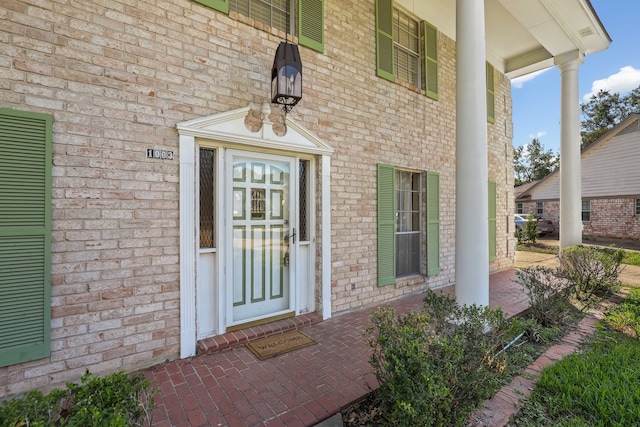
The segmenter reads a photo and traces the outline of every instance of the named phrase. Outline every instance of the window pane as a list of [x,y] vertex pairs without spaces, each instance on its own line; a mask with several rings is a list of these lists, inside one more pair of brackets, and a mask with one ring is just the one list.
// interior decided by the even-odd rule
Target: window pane
[[396,79],[409,83],[420,88],[420,30],[419,23],[408,15],[394,8],[394,19],[395,69],[395,75]]
[[199,176],[200,222],[200,248],[215,248],[215,242],[214,227],[215,219],[214,201],[215,187],[214,175],[215,161],[215,151],[212,149],[201,148],[199,154]]
[[308,232],[308,189],[307,191],[308,183],[308,170],[309,160],[300,160],[299,163],[299,241],[309,241]]
[[230,0],[230,10],[251,18],[255,20],[266,24],[274,28],[288,32],[288,27],[289,14],[287,8],[287,2],[290,0]]
[[636,215],[640,215],[640,199],[635,199],[635,213]]
[[590,221],[590,201],[586,200],[588,201],[582,201],[582,221],[586,222]]
[[419,274],[420,238],[419,233],[411,233],[407,234],[396,234],[396,249],[397,253],[396,262],[396,276],[398,277]]
[[420,208],[421,174],[405,171],[396,171],[396,277],[418,274],[420,273]]

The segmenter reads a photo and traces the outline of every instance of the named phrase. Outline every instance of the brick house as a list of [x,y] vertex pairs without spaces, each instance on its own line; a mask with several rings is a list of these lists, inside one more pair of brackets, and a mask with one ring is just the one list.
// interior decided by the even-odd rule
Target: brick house
[[[331,1],[143,0],[114,1],[8,0],[0,4],[0,315],[0,398],[35,388],[45,389],[78,379],[87,369],[96,374],[135,369],[194,354],[198,340],[259,323],[316,311],[326,319],[337,313],[456,283],[458,299],[488,303],[488,273],[512,267],[514,253],[511,95],[509,78],[550,66],[575,65],[582,56],[606,49],[610,41],[587,0],[572,0],[551,11],[539,0],[525,6],[486,0],[486,48],[483,2],[461,2],[457,10],[450,0],[424,2],[380,0]],[[270,102],[270,72],[276,47],[285,39],[299,45],[303,67],[303,100],[287,115]],[[545,20],[545,31],[537,31],[533,18]]]
[[[637,161],[640,156],[640,114],[632,114],[584,149],[581,154],[581,219],[583,226],[583,234],[585,238],[595,238],[640,239],[640,171],[637,166]],[[553,221],[557,228],[561,227],[559,194],[560,182],[558,169],[555,172],[525,188],[516,187],[515,207],[517,213],[521,212],[526,214],[530,212]]]

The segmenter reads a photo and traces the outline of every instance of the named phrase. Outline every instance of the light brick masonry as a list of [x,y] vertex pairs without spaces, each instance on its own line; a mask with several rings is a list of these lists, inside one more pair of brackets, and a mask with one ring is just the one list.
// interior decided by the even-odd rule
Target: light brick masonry
[[[176,123],[249,106],[256,110],[268,100],[273,53],[285,34],[232,12],[229,17],[192,1],[3,0],[0,6],[0,107],[53,115],[53,193],[51,357],[0,368],[0,398],[35,388],[47,389],[78,378],[87,370],[100,375],[122,369],[129,371],[179,357],[180,328],[179,295],[179,150]],[[455,43],[439,33],[439,98],[436,102],[413,88],[375,77],[375,2],[359,0],[346,2],[325,2],[325,53],[301,48],[304,71],[304,97],[291,115],[336,150],[331,159],[332,260],[331,309],[334,313],[378,303],[429,287],[453,285],[455,253]],[[441,274],[431,277],[418,276],[400,280],[388,287],[377,287],[376,166],[380,162],[411,170],[440,172]],[[491,263],[491,272],[512,267],[515,244],[509,225],[513,213],[512,133],[510,84],[506,77],[496,72],[496,123],[488,123],[489,149],[489,179],[497,181],[497,261]],[[147,148],[174,151],[174,160],[146,159]]]

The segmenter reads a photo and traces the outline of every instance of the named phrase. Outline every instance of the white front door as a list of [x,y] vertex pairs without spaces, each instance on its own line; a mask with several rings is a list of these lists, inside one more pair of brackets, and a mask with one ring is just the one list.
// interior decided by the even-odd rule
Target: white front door
[[296,255],[295,216],[295,190],[294,159],[288,157],[229,151],[227,174],[230,189],[227,207],[227,234],[232,255],[227,264],[228,280],[227,285],[227,326],[239,325],[294,313],[293,295],[295,274],[292,269]]

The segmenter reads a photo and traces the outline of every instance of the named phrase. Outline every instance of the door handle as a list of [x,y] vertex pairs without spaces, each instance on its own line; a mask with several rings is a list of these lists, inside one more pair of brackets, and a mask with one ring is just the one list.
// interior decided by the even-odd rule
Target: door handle
[[293,243],[295,244],[296,233],[296,229],[294,227],[293,229],[293,233],[285,235],[284,237],[284,241],[285,240],[293,239]]

